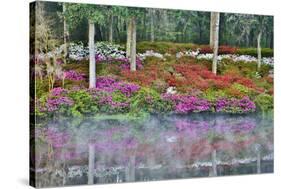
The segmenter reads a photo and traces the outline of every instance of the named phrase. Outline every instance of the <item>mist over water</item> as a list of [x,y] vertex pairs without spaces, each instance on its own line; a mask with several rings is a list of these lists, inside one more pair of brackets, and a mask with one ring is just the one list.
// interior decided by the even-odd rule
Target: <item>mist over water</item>
[[77,118],[66,118],[62,117],[43,123],[36,127],[35,141],[36,145],[36,159],[32,162],[36,164],[37,185],[40,187],[82,184],[128,182],[198,177],[264,173],[273,172],[273,115],[263,115],[258,113],[245,115],[201,114],[181,115],[154,115],[143,121],[126,121],[117,119]]

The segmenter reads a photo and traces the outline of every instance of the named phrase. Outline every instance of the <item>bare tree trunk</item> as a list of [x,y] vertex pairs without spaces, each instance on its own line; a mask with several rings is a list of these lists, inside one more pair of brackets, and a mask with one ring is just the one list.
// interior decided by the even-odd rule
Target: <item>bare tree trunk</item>
[[109,42],[112,43],[113,41],[113,18],[115,18],[111,15],[109,19],[110,19],[109,22]]
[[214,30],[214,21],[215,21],[214,17],[214,13],[212,12],[211,11],[210,20],[210,34],[209,38],[210,36],[209,43],[210,47],[213,48],[214,44],[214,34],[213,36]]
[[96,69],[95,52],[95,39],[94,41],[95,33],[95,26],[94,22],[90,21],[89,22],[89,51],[90,55],[89,60],[90,61],[89,66],[89,88],[95,88],[96,86]]
[[133,153],[129,158],[128,165],[125,169],[125,178],[127,182],[131,182],[135,181],[135,156]]
[[217,176],[217,164],[216,155],[216,151],[215,148],[212,152],[212,176]]
[[95,148],[94,144],[90,144],[89,146],[89,150],[88,165],[88,183],[89,185],[94,183],[94,177],[95,161]]
[[[66,59],[67,59],[69,55],[68,50],[69,46],[68,41],[69,43],[69,32],[68,27],[65,16],[63,17],[64,31],[64,54],[65,62],[66,64]],[[66,10],[66,6],[64,2],[63,4],[63,12],[64,14]]]
[[150,33],[151,35],[150,36],[151,42],[154,42],[155,38],[154,25],[154,17],[155,11],[156,10],[152,9],[150,11],[150,20],[151,18],[150,22],[151,20],[150,25],[150,29],[151,29]]
[[132,71],[136,71],[136,19],[137,18],[133,17],[131,19],[131,42],[130,49],[131,47],[130,54],[130,70]]
[[214,39],[213,51],[213,55],[212,72],[215,74],[217,74],[217,63],[218,53],[219,37],[219,21],[220,13],[216,12],[212,14],[214,14],[214,29],[213,33]]
[[132,24],[131,19],[130,19],[127,24],[127,38],[126,53],[126,57],[129,58],[131,53],[131,47],[132,33],[131,34],[132,30]]
[[261,66],[261,44],[260,46],[262,32],[259,32],[257,39],[257,47],[258,61],[257,66],[258,72],[260,70]]
[[261,172],[261,155],[260,151],[258,151],[257,156],[257,173],[260,174]]

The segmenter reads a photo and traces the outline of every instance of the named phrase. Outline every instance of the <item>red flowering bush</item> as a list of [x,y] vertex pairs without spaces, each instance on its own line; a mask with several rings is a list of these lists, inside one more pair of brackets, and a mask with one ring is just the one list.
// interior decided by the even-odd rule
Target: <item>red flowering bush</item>
[[219,52],[217,53],[222,54],[235,54],[237,49],[234,47],[232,47],[224,45],[219,47]]
[[[223,46],[219,46],[218,53],[219,54],[235,54],[237,50],[235,47],[232,47],[224,45]],[[213,51],[211,47],[209,46],[202,46],[200,49],[200,54],[204,54],[213,53]]]

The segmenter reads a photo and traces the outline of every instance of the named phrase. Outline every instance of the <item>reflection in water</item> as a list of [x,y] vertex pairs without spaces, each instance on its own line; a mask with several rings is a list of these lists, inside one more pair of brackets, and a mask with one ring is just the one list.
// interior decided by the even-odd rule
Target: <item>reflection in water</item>
[[253,114],[245,116],[201,114],[182,116],[171,115],[163,116],[151,116],[148,120],[141,122],[120,121],[116,120],[78,119],[61,118],[37,127],[35,136],[36,150],[36,167],[37,183],[39,187],[82,184],[105,183],[157,180],[168,179],[228,175],[273,172],[273,116],[264,116],[257,114]]

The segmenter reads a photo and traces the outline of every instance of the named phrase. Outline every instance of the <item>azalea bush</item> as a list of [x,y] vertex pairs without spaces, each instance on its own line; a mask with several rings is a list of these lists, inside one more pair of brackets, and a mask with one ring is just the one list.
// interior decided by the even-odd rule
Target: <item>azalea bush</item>
[[65,80],[66,79],[74,81],[78,81],[86,79],[85,78],[85,74],[76,72],[75,70],[67,70],[69,71],[64,71],[65,76]]
[[155,90],[143,87],[141,90],[140,90],[132,97],[131,102],[130,109],[131,107],[131,112],[136,113],[139,111],[141,111],[151,113],[160,113],[169,111],[173,110],[170,108],[172,107],[170,102],[166,101],[161,98],[160,94],[155,91]]
[[248,98],[250,97],[245,97],[241,99],[232,98],[230,99],[222,98],[217,100],[215,106],[215,110],[218,112],[235,113],[243,113],[254,112],[256,108],[255,103]]
[[274,103],[273,96],[266,94],[261,94],[257,96],[254,101],[259,109],[263,111],[264,112],[271,110],[273,110]]
[[[235,54],[237,49],[235,47],[225,46],[219,46],[218,53],[219,54]],[[204,54],[213,53],[213,51],[211,47],[209,46],[201,46],[199,52],[201,53],[199,54]]]
[[[126,53],[123,48],[119,45],[103,42],[99,42],[95,43],[95,48],[96,60],[99,61],[103,61],[109,59],[120,59],[125,58],[126,54]],[[72,43],[71,43],[69,47],[69,57],[74,60],[81,60],[89,57],[89,48],[82,43],[76,43],[78,44]]]
[[196,112],[209,111],[211,108],[211,104],[206,100],[195,96],[172,94],[165,94],[161,96],[164,100],[173,104],[173,110],[177,113],[185,113]]
[[111,77],[105,76],[101,77],[100,76],[97,80],[97,89],[100,89],[104,91],[110,92],[110,93],[118,91],[125,95],[125,96],[129,97],[133,95],[133,93],[137,92],[140,88],[138,85],[131,83],[127,83],[122,81],[118,81],[117,79]]

